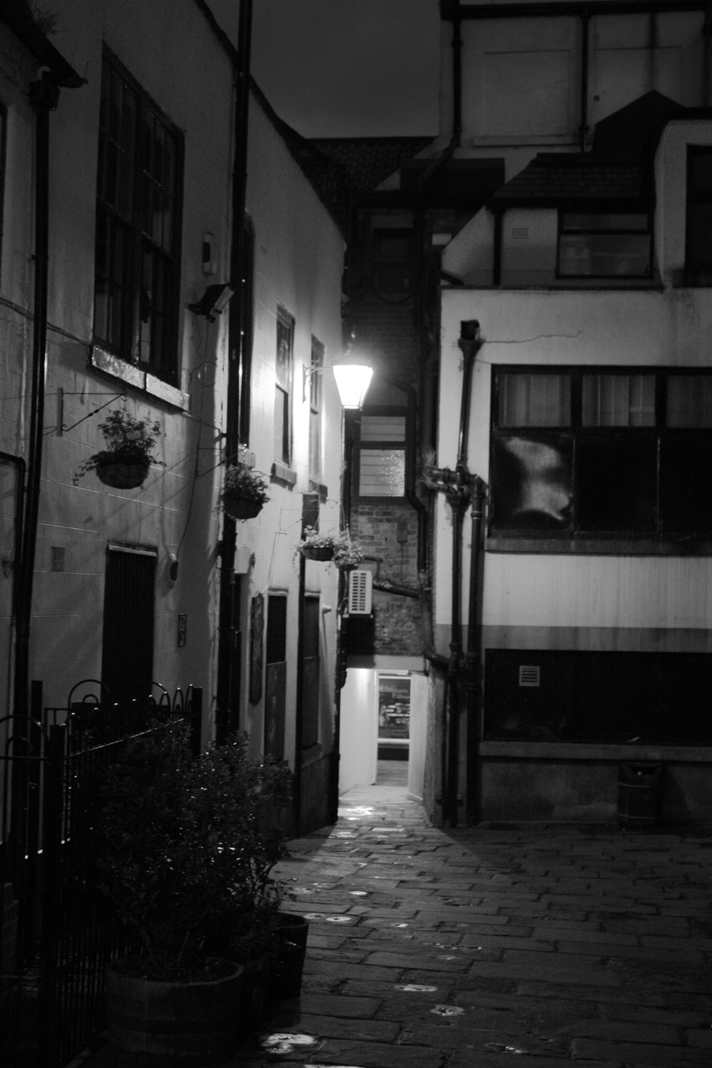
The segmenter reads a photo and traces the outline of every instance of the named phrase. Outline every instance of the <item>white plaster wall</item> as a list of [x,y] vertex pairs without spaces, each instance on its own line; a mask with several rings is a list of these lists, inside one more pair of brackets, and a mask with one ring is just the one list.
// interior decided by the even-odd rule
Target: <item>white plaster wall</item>
[[[438,465],[455,467],[462,377],[462,355],[457,343],[461,320],[479,319],[484,342],[476,361],[473,378],[469,449],[469,468],[488,482],[491,375],[492,364],[528,364],[615,365],[705,367],[712,358],[708,341],[712,327],[712,302],[707,291],[535,291],[517,292],[450,289],[442,294],[442,347]],[[501,626],[696,629],[710,627],[710,563],[705,557],[669,557],[503,554],[487,552],[484,557],[483,625]],[[442,637],[451,620],[452,516],[443,496],[438,494],[436,530],[437,559],[435,601],[436,624]],[[469,582],[469,518],[465,521],[463,590]]]

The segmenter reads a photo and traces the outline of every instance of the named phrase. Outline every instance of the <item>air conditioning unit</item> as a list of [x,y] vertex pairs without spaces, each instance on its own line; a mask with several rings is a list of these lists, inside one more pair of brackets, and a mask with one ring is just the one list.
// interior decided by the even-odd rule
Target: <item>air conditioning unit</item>
[[348,601],[348,615],[370,615],[372,611],[372,588],[373,576],[371,571],[357,569],[349,572]]

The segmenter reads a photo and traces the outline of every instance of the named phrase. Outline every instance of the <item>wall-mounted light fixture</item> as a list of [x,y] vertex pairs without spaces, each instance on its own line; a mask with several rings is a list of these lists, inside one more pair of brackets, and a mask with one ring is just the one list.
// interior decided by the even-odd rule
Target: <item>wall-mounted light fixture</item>
[[[328,365],[333,371],[342,407],[348,410],[358,410],[363,406],[373,373],[373,369],[365,358],[349,352],[337,361]],[[311,375],[323,373],[324,367],[303,366],[303,400],[306,401],[308,383]]]
[[189,309],[196,314],[203,315],[211,322],[215,321],[216,316],[222,313],[235,292],[230,285],[226,283],[208,285],[202,298],[198,301],[188,305]]

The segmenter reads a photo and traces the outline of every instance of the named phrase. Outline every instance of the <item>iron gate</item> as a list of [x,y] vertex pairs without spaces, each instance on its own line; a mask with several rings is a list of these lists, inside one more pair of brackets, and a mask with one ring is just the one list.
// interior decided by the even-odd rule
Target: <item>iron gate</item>
[[0,941],[0,1048],[4,1063],[31,1068],[60,1068],[99,1037],[105,1028],[105,975],[107,962],[136,948],[135,936],[118,922],[105,898],[94,887],[97,796],[104,771],[130,736],[152,728],[156,721],[187,719],[195,751],[200,745],[202,690],[195,688],[172,695],[156,684],[148,698],[113,705],[99,682],[87,679],[73,688],[65,708],[43,709],[41,683],[32,683],[30,716],[0,719],[0,888],[2,907],[2,937]]

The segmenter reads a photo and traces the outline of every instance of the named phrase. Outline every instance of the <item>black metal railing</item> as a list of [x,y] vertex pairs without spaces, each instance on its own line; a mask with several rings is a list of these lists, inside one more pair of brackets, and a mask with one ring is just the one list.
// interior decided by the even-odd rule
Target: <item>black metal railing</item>
[[105,974],[108,961],[135,948],[134,936],[118,922],[105,898],[97,890],[93,876],[96,851],[96,817],[102,776],[128,738],[172,719],[189,721],[194,751],[200,748],[203,691],[197,688],[170,693],[155,683],[149,694],[118,706],[97,680],[85,680],[73,688],[64,707],[43,709],[41,684],[31,684],[31,716],[0,718],[0,890],[2,933],[0,940],[0,1062],[32,1068],[60,1068],[101,1034],[105,1025]]

